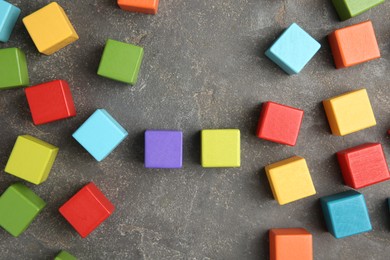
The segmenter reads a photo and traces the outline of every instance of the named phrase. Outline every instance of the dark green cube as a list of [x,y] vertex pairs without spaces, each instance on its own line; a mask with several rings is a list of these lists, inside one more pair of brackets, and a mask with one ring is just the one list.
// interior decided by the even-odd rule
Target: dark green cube
[[7,48],[3,49],[0,49],[0,90],[8,89],[27,86],[29,85],[29,79],[26,58],[24,53],[18,48]]
[[361,13],[365,12],[374,7],[384,2],[384,0],[332,0],[333,4],[334,5],[341,20],[346,20],[361,14]]

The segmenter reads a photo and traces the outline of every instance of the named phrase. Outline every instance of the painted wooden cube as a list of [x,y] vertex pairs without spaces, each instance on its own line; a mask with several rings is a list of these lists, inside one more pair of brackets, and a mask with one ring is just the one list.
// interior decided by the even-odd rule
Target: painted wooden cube
[[294,146],[296,143],[298,136],[304,113],[304,111],[296,108],[291,107],[268,101],[263,104],[258,124],[257,131],[256,135],[260,138],[274,142],[287,145]]
[[381,57],[373,26],[371,21],[366,21],[361,23],[349,26],[336,30],[330,34],[329,33],[328,39],[333,56],[336,68],[344,68],[352,66],[376,59]]
[[201,162],[203,167],[240,167],[240,131],[237,129],[209,129],[201,131]]
[[127,11],[133,12],[137,12],[149,14],[156,14],[158,10],[159,0],[117,0],[117,2],[120,8]]
[[98,109],[72,134],[73,138],[77,140],[97,161],[101,161],[109,155],[125,138],[128,134],[126,130],[104,109]]
[[16,238],[24,232],[43,209],[47,204],[31,190],[27,187],[20,183],[15,183],[8,188],[2,195],[0,198],[0,226],[3,228]]
[[182,131],[155,130],[154,130],[147,130],[145,133],[145,168],[182,168],[183,144],[183,136]]
[[26,57],[24,53],[21,49],[17,48],[5,48],[0,50],[0,90],[10,89],[20,87],[24,87],[29,85],[29,79],[27,65]]
[[77,260],[77,258],[72,255],[68,252],[64,250],[62,250],[55,258],[54,260]]
[[38,125],[47,123],[62,119],[68,118],[76,115],[76,112],[71,92],[69,86],[67,82],[63,80],[55,80],[53,81],[26,88],[25,91],[26,96],[30,109],[33,121],[35,125]]
[[334,6],[341,20],[346,20],[359,15],[384,2],[384,0],[332,0]]
[[372,228],[365,200],[363,194],[356,191],[351,190],[320,198],[320,200],[326,224],[328,230],[334,237],[339,238],[347,237],[365,232],[371,231]]
[[53,2],[23,18],[23,22],[39,52],[46,55],[50,55],[56,52],[79,39],[79,37],[62,7],[57,2]]
[[322,101],[331,130],[333,135],[342,136],[362,130],[376,125],[376,122],[374,114],[366,89],[362,89],[353,91]]
[[83,238],[85,238],[103,222],[114,212],[115,208],[114,206],[105,196],[98,188],[95,184],[91,182],[85,186],[79,191],[70,199],[62,206],[60,207],[59,211],[63,216],[73,227],[79,234]]
[[317,194],[316,193],[311,177],[306,161],[303,157],[295,156],[288,159],[283,160],[269,165],[265,167],[266,174],[271,187],[272,192],[275,199],[281,205],[285,204],[304,198]]
[[285,71],[286,73],[291,74],[296,74],[300,72],[304,67],[313,57],[317,52],[320,49],[321,45],[311,36],[295,23],[294,23],[289,26],[273,44],[264,54],[269,58]]
[[16,23],[21,12],[21,10],[17,7],[5,1],[0,1],[0,41],[3,42],[7,42],[9,39]]
[[144,51],[142,47],[137,46],[109,39],[108,39],[106,43],[97,73],[100,76],[132,85],[135,85],[138,79],[138,76],[143,58]]
[[306,230],[302,228],[278,228],[276,229],[272,229],[269,231],[270,251],[270,260],[313,260],[313,241],[312,234]]
[[12,151],[5,168],[5,172],[25,180],[34,184],[42,184],[48,177],[57,155],[59,149],[52,145],[37,138],[27,135],[18,136],[18,137]]
[[342,173],[345,183],[354,189],[358,189],[384,181],[389,180],[390,176],[386,160],[382,146],[380,143],[367,143],[337,152],[337,157]]

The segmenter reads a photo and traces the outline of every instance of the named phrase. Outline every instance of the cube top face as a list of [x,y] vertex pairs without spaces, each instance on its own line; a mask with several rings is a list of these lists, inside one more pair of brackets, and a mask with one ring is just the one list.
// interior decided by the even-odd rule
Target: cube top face
[[270,249],[270,260],[313,260],[313,248],[312,235],[303,228],[284,228],[282,229],[272,229],[269,231]]
[[62,250],[55,258],[54,260],[76,260],[78,259],[66,251]]
[[48,55],[52,54],[57,51],[75,41],[79,38],[63,9],[56,2],[52,2],[35,12],[23,18],[23,22],[37,48],[39,52]]
[[353,17],[357,16],[382,3],[385,1],[383,0],[367,0],[363,1],[349,0],[332,0],[333,4],[334,5],[341,20],[346,20]]
[[368,143],[337,152],[337,156],[342,172],[345,183],[353,188],[358,189],[390,179],[390,175],[381,143]]
[[60,212],[64,217],[74,228],[80,235],[80,236],[84,238],[86,237],[114,212],[115,208],[111,203],[97,187],[94,183],[90,183],[85,186],[78,192],[59,209]]
[[137,46],[109,39],[108,39],[105,46],[101,60],[99,66],[97,74],[104,77],[133,85],[135,85],[137,81],[140,68],[142,62],[143,56],[144,51],[142,47]]
[[263,105],[258,125],[257,132],[257,136],[260,138],[278,143],[294,146],[296,143],[298,136],[303,117],[304,111],[296,108],[290,107],[272,102],[267,102],[263,104]]
[[8,188],[3,194],[0,198],[0,226],[6,230],[12,235],[16,237],[23,233],[27,229],[30,224],[41,211],[45,206],[47,204],[32,191],[21,183],[15,183]]
[[139,12],[149,14],[156,14],[158,10],[158,8],[159,0],[118,0],[117,2],[121,9],[128,11],[135,12]]
[[372,230],[372,228],[367,208],[363,194],[352,190],[333,195],[327,196],[320,199],[328,231],[337,238],[341,238],[365,232]]
[[206,130],[201,130],[201,161],[203,167],[240,167],[240,131],[237,129],[210,129]]
[[19,16],[21,11],[19,8],[5,1],[0,1],[0,42],[6,42],[9,40],[10,36]]
[[5,168],[5,172],[35,184],[40,184],[46,180],[53,165],[59,149],[52,145],[29,135],[18,136],[15,144]]
[[329,35],[329,42],[331,46],[336,68],[343,68],[352,66],[375,59],[380,58],[380,52],[376,38],[373,26],[371,21],[366,21],[361,23],[342,28],[335,31]]
[[125,138],[128,134],[126,130],[104,109],[98,109],[80,126],[72,136],[98,161],[102,160],[110,154]]
[[19,87],[23,87],[29,85],[29,81],[27,65],[25,54],[21,50],[17,48],[7,48],[3,49],[0,49],[0,90],[9,89]]
[[361,90],[352,91],[323,101],[324,107],[328,120],[333,135],[343,136],[355,132],[371,127],[376,125],[376,121],[366,89],[359,89]]
[[268,57],[278,65],[286,72],[289,74],[296,74],[300,72],[304,67],[308,63],[321,47],[319,43],[300,27],[294,23],[284,31],[284,32],[266,52],[266,56]]
[[34,124],[37,125],[43,124],[77,115],[75,109],[73,100],[68,83],[63,80],[55,80],[53,81],[26,88],[25,92],[32,116]]
[[310,196],[316,194],[316,193],[310,174],[306,161],[303,157],[295,156],[288,159],[280,161],[270,165],[266,166],[265,169],[274,197],[280,205],[282,205]]
[[183,135],[181,131],[154,130],[147,130],[145,133],[145,168],[182,168]]

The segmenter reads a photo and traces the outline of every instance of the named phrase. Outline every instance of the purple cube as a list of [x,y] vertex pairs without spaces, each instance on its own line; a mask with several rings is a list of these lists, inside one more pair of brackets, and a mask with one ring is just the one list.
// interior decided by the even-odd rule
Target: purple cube
[[145,168],[182,168],[183,135],[181,131],[155,130],[147,130],[145,133]]

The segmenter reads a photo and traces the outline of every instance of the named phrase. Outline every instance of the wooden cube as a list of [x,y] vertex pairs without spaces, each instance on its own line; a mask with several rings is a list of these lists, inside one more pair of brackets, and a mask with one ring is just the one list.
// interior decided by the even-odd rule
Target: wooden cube
[[159,0],[118,0],[117,2],[120,8],[127,11],[144,13],[149,14],[156,14],[158,10]]
[[29,85],[29,79],[26,58],[24,52],[18,48],[5,48],[0,50],[0,90],[10,89],[20,87],[24,87]]
[[62,250],[55,258],[54,260],[77,260],[77,258],[72,255],[68,252],[64,250]]
[[294,157],[274,163],[265,167],[265,169],[275,200],[281,205],[285,204],[316,194],[316,193],[310,174],[306,161],[303,157],[295,156]]
[[20,14],[21,10],[17,7],[5,1],[0,1],[0,41],[3,42],[7,42],[9,39],[11,34]]
[[384,2],[384,0],[332,0],[334,6],[341,20],[346,20],[359,15]]
[[366,89],[362,89],[349,92],[343,94],[323,101],[323,104],[331,130],[333,135],[342,136],[368,128],[376,125],[376,121]]

